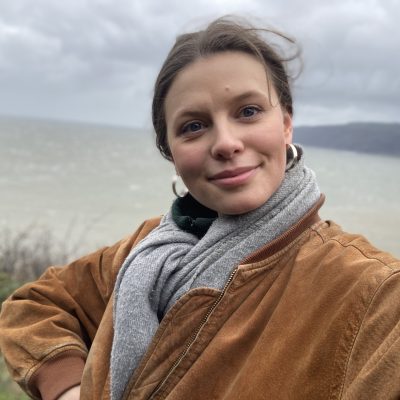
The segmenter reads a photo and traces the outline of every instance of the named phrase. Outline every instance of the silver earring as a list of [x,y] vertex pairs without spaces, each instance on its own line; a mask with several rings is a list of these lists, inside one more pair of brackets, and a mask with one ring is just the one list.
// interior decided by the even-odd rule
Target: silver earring
[[177,189],[177,185],[179,176],[176,173],[172,178],[172,190],[176,197],[183,197],[188,193],[188,189],[186,187],[183,189],[179,191]]
[[289,171],[292,168],[297,164],[299,158],[297,149],[294,145],[290,143],[288,146],[286,153],[286,159],[287,157],[286,166],[285,172]]

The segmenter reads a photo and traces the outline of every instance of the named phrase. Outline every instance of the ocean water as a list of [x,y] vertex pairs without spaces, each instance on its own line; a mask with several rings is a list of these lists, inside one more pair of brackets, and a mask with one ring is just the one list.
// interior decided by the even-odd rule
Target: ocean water
[[[171,188],[172,166],[157,153],[151,133],[126,128],[46,121],[0,118],[0,230],[8,229],[12,232],[20,232],[30,226],[45,226],[60,240],[68,240],[79,244],[79,252],[84,253],[104,245],[111,244],[134,231],[144,219],[164,213],[169,207],[173,199]],[[306,147],[305,154],[307,164],[315,170],[321,189],[326,194],[326,202],[321,211],[321,218],[333,220],[350,232],[361,233],[377,246],[400,257],[400,158],[394,158]]]

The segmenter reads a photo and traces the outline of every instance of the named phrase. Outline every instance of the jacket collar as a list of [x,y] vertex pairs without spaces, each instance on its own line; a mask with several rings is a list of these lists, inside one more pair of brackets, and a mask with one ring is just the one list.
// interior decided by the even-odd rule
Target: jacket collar
[[251,254],[242,261],[241,264],[249,264],[261,261],[271,256],[284,248],[307,229],[321,220],[318,214],[318,212],[325,200],[325,195],[321,194],[320,198],[314,205],[297,223],[292,226],[285,232],[274,240]]

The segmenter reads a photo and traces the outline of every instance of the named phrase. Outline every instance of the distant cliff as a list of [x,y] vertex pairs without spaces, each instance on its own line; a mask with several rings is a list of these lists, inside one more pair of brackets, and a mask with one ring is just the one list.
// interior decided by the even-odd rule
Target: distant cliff
[[294,142],[310,146],[367,153],[378,154],[400,157],[400,123],[389,124],[381,123],[350,123],[345,125],[317,126],[300,126],[295,128],[294,133]]

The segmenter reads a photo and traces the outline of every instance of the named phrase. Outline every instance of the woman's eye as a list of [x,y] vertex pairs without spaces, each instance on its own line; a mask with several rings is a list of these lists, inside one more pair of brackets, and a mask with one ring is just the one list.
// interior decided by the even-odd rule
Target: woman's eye
[[260,111],[261,110],[257,107],[253,106],[247,106],[241,110],[240,115],[245,118],[249,118],[253,117],[259,113]]
[[182,133],[194,133],[199,131],[203,129],[204,127],[203,123],[202,123],[198,121],[194,121],[184,125],[182,129]]

